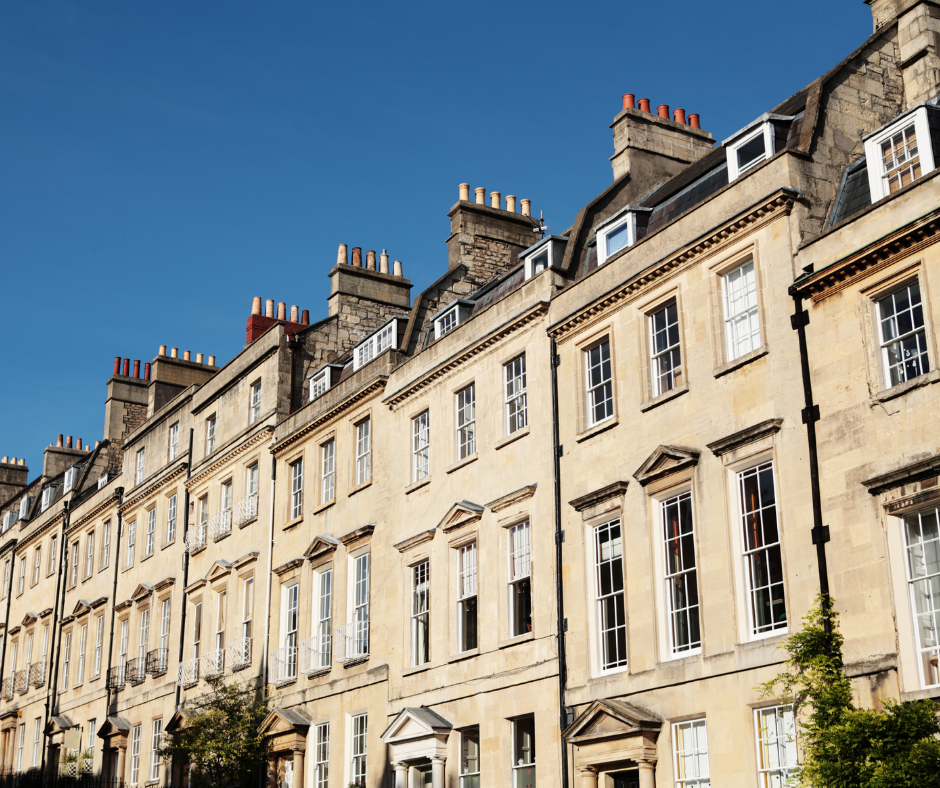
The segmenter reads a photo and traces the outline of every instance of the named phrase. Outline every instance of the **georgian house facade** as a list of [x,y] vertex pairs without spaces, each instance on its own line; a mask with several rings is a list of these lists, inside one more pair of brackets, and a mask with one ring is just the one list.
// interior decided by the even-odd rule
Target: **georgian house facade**
[[530,202],[463,184],[451,209],[447,269],[418,295],[389,256],[340,244],[325,317],[255,298],[242,351],[226,364],[164,347],[148,365],[117,358],[108,385],[103,439],[90,448],[59,435],[33,480],[21,460],[0,461],[0,611],[0,764],[5,775],[91,774],[128,785],[186,785],[187,764],[162,762],[157,755],[163,733],[184,725],[209,676],[244,682],[272,693],[266,785],[281,786],[639,788],[785,785],[799,759],[791,697],[762,695],[757,687],[783,669],[780,645],[826,588],[839,612],[857,703],[940,696],[937,336],[940,122],[937,6],[925,0],[870,0],[875,32],[834,68],[718,144],[693,116],[628,95],[612,124],[614,181],[559,231],[532,219]]

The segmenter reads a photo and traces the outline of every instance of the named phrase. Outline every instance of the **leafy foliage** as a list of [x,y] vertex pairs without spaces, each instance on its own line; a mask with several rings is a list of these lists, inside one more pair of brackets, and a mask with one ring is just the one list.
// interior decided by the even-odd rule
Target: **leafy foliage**
[[191,788],[245,788],[257,785],[259,771],[265,763],[267,755],[267,741],[258,731],[269,711],[270,699],[262,689],[235,682],[226,684],[222,675],[205,678],[210,690],[191,703],[191,714],[178,729],[165,735],[160,753],[165,760],[191,764]]
[[843,638],[839,630],[836,611],[830,611],[831,633],[826,631],[826,618],[821,599],[803,620],[803,628],[787,639],[782,646],[788,653],[788,670],[760,687],[766,696],[778,689],[794,698],[794,714],[797,719],[804,758],[798,773],[800,784],[809,788],[904,788],[940,786],[940,722],[937,717],[938,706],[929,700],[900,703],[886,699],[882,701],[883,710],[857,709],[853,703],[851,683],[844,669],[842,654]]

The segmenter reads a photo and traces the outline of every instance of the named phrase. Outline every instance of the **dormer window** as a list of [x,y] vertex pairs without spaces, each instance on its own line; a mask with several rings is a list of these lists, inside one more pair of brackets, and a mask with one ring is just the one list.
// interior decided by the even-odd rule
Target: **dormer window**
[[921,105],[909,111],[891,123],[864,139],[872,203],[903,188],[934,169],[936,165],[931,137],[931,126],[940,126],[940,110],[930,105]]
[[729,182],[771,157],[786,146],[788,132],[796,116],[775,115],[766,113],[724,142],[726,151]]
[[14,521],[15,515],[13,511],[8,511],[3,515],[2,526],[2,532],[5,533],[12,526]]
[[79,474],[82,466],[73,466],[66,471],[64,479],[64,485],[63,492],[66,493],[72,491],[77,483]]
[[467,320],[472,314],[475,302],[460,299],[449,304],[432,318],[434,329],[434,339],[439,339],[446,334],[452,331]]
[[41,502],[41,511],[43,512],[47,510],[52,503],[55,490],[55,487],[47,487],[42,491]]
[[597,264],[600,265],[622,249],[634,245],[645,232],[652,209],[628,206],[596,227],[597,251]]
[[309,400],[312,401],[321,396],[334,385],[338,382],[342,369],[341,365],[326,365],[315,373],[310,379],[310,385]]
[[29,509],[33,499],[32,496],[25,496],[20,500],[19,513],[19,519],[24,520],[28,517]]
[[354,353],[354,371],[358,369],[389,348],[397,348],[399,318],[395,318],[383,326],[367,338],[356,347]]
[[524,276],[526,280],[530,279],[548,268],[557,268],[561,266],[564,256],[565,245],[569,239],[565,236],[550,235],[520,254],[524,261]]
[[109,477],[107,473],[101,475],[98,479],[97,484],[97,489],[102,489],[108,483]]

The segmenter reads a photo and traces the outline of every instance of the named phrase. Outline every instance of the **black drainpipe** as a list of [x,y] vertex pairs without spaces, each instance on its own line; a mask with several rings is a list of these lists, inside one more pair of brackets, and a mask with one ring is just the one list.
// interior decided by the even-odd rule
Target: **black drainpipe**
[[[7,600],[6,613],[3,640],[3,652],[0,656],[0,688],[2,684],[3,673],[5,669],[5,660],[8,637],[9,625],[9,613],[11,605],[12,595],[13,579],[16,567],[15,564],[15,548],[18,540],[12,540],[11,555],[11,566],[9,586],[7,590]],[[3,759],[5,754],[0,752],[0,771],[4,765]],[[12,680],[11,682],[11,691],[12,689]]]
[[114,491],[117,498],[117,527],[115,549],[113,554],[114,566],[114,575],[112,595],[112,613],[110,625],[108,658],[106,678],[107,700],[107,707],[108,713],[112,712],[112,688],[110,684],[110,678],[113,654],[113,643],[116,613],[115,609],[117,602],[116,598],[121,550],[121,539],[123,528],[122,514],[120,508],[123,501],[124,487],[119,487]]
[[[184,639],[187,605],[187,601],[185,589],[188,585],[189,552],[186,548],[186,538],[188,531],[190,504],[190,494],[187,486],[184,493],[183,542],[184,546],[183,563],[183,580],[182,587],[183,591],[182,606],[180,621],[180,633],[178,663],[183,662],[184,648]],[[189,429],[189,440],[186,477],[187,481],[191,478],[191,473],[193,462],[193,428]],[[180,704],[181,688],[179,681],[177,681],[175,696],[175,709],[179,709]]]
[[[70,521],[69,501],[64,502],[65,514],[60,539],[60,557],[58,563],[57,581],[49,642],[50,655],[54,655],[46,667],[50,674],[47,678],[47,691],[45,709],[45,715],[47,722],[55,710],[52,705],[55,701],[55,694],[56,688],[53,688],[53,682],[57,672],[59,646],[57,633],[59,622],[61,617],[59,613],[60,591],[64,606],[64,574],[66,570],[65,563],[68,554],[67,547],[67,534]],[[49,743],[50,733],[43,733],[46,740],[41,759],[41,775],[44,774]]]
[[791,318],[791,326],[798,334],[801,368],[804,392],[805,406],[802,411],[802,420],[806,427],[809,450],[809,461],[813,515],[812,541],[816,546],[820,593],[825,631],[827,635],[831,634],[831,604],[825,543],[829,541],[829,527],[823,523],[817,449],[816,423],[820,418],[819,404],[814,404],[812,390],[806,334],[806,328],[810,320],[809,313],[804,310],[802,296],[796,288],[791,286],[790,292],[794,300],[795,311]]
[[[559,411],[558,400],[557,367],[560,362],[555,340],[550,338],[550,354],[552,410],[555,537],[556,589],[558,654],[559,716],[560,731],[564,731],[568,724],[568,718],[565,697],[567,676],[566,653],[566,637],[567,623],[564,617],[564,599],[562,577],[562,569],[564,533],[562,529],[561,512],[561,477],[560,460],[562,453],[562,448],[559,443]],[[568,751],[567,744],[562,738],[561,745],[561,764],[562,788],[568,788]]]

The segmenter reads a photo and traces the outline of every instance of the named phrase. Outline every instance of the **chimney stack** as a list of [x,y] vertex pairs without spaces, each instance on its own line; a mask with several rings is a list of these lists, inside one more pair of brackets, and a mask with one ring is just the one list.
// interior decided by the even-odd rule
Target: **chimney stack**
[[298,312],[298,308],[295,304],[290,307],[290,322],[298,322],[299,315]]

